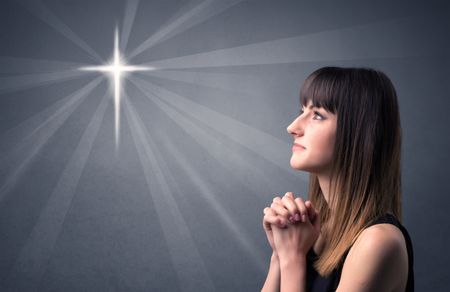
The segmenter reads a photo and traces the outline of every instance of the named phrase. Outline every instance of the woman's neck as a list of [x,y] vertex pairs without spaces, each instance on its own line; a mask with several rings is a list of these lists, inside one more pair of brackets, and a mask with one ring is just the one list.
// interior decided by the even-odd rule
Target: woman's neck
[[316,174],[322,193],[327,203],[329,203],[329,196],[330,180],[330,176],[326,174]]

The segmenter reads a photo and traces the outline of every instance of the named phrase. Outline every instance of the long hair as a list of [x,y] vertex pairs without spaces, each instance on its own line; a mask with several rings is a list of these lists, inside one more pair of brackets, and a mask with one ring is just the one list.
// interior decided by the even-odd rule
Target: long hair
[[308,197],[319,212],[322,227],[321,234],[325,242],[324,248],[314,265],[317,271],[323,276],[329,275],[334,269],[343,264],[343,255],[355,241],[357,237],[374,219],[386,213],[391,213],[402,223],[401,202],[401,127],[396,91],[390,79],[382,72],[367,68],[353,68],[323,67],[312,73],[305,81],[300,92],[300,103],[305,106],[310,100],[313,104],[337,115],[337,126],[330,180],[330,191],[328,202],[324,198],[316,175],[311,172],[310,176]]

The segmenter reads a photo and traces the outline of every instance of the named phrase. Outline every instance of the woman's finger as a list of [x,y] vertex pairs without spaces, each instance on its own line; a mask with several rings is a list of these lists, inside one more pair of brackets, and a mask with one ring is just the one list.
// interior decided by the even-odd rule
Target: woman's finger
[[271,205],[271,209],[276,212],[276,214],[287,219],[289,218],[289,212],[283,205],[276,202],[273,202]]
[[298,212],[299,214],[299,208],[298,210],[296,203],[295,205],[294,199],[289,196],[290,195],[285,195],[282,199],[282,203],[286,209],[288,209],[289,212],[291,217],[290,218],[291,221],[295,221],[294,218],[294,217]]
[[[273,224],[277,224],[280,227],[284,227],[286,223],[287,223],[285,219],[281,217],[278,217],[276,212],[271,209],[271,208],[268,207],[264,209],[264,213],[266,216],[270,216],[278,218],[277,221],[278,222]],[[270,229],[271,228],[267,229],[270,230]]]
[[288,192],[284,195],[287,196],[288,196],[292,198],[293,201],[295,198],[293,193],[292,192]]
[[269,225],[276,225],[282,227],[284,227],[285,226],[287,222],[282,218],[278,216],[269,215],[265,215],[263,218],[263,224],[265,229],[267,230],[271,230],[271,226]]
[[308,212],[308,211],[302,198],[301,197],[297,197],[295,200],[296,205],[300,212],[301,220],[301,222],[307,222],[308,219],[309,221]]
[[275,211],[273,211],[270,207],[266,207],[263,211],[265,215],[270,215],[275,216],[277,215]]
[[266,230],[270,230],[268,231],[272,230],[271,225],[271,220],[268,218],[271,218],[267,215],[266,214],[263,218],[263,228]]
[[287,223],[287,220],[285,218],[278,216],[276,212],[270,208],[265,208],[264,211],[265,215],[274,216],[278,218],[278,223],[277,225],[281,228],[285,227]]

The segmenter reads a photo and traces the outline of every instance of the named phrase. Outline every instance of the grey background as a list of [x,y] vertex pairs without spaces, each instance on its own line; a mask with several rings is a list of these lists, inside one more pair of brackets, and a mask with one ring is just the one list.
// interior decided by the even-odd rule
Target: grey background
[[[449,5],[442,1],[190,1],[174,0],[146,1],[76,0],[4,1],[0,4],[0,286],[5,291],[257,291],[262,287],[269,263],[270,251],[261,224],[263,208],[270,204],[273,195],[292,191],[304,197],[307,191],[307,174],[289,169],[291,139],[285,128],[299,113],[298,90],[304,78],[317,68],[328,65],[373,67],[384,71],[394,82],[399,98],[403,131],[402,161],[403,221],[414,242],[416,291],[447,291],[449,287],[448,219],[449,109]],[[130,35],[123,55],[130,56],[137,47],[152,36],[153,45],[130,59],[129,63],[158,67],[158,70],[131,74],[125,84],[121,114],[120,145],[114,143],[114,111],[109,79],[98,73],[80,72],[77,67],[98,64],[111,58],[116,24],[122,37]],[[90,90],[79,90],[91,82]]]

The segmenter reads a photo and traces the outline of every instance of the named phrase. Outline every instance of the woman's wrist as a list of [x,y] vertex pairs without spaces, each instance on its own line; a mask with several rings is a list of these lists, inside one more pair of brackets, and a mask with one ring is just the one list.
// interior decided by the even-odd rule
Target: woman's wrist
[[303,267],[306,266],[306,255],[297,253],[296,254],[282,255],[278,257],[278,261],[281,269],[282,268],[297,266]]
[[306,290],[306,257],[300,254],[294,255],[287,257],[280,257],[280,290],[283,291],[302,291],[302,292]]
[[280,271],[279,259],[277,253],[275,252],[274,251],[271,257],[269,269],[267,277],[263,287],[261,291],[264,292],[269,292],[280,291],[280,282],[281,278]]
[[273,251],[271,258],[271,262],[275,262],[279,263],[279,257],[277,253],[278,252]]

